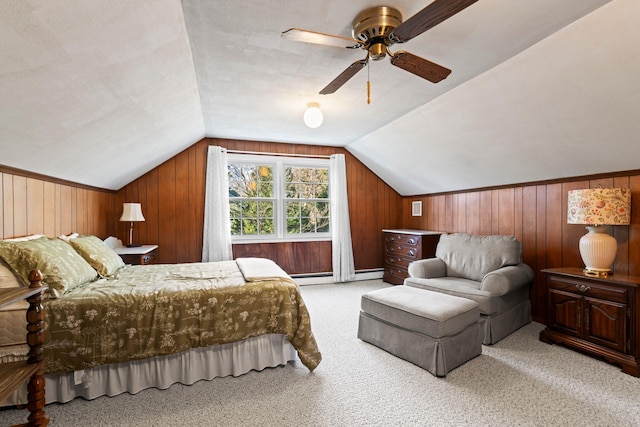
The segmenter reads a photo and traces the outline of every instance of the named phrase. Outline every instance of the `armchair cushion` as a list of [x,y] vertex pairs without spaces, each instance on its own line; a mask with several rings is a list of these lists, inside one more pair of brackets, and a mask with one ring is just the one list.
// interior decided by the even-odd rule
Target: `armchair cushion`
[[486,274],[506,266],[515,265],[521,263],[521,243],[513,236],[500,235],[486,236],[480,236],[455,233],[457,234],[445,234],[441,235],[436,251],[436,257],[444,261],[446,265],[446,276],[464,278],[481,282]]
[[533,280],[534,274],[531,268],[525,264],[519,264],[517,265],[504,267],[489,273],[485,275],[482,281],[480,289],[494,295],[504,295],[510,292],[528,284]]
[[429,258],[427,259],[417,260],[408,265],[408,272],[411,277],[422,278],[432,278],[445,277],[447,272],[446,264],[440,258]]

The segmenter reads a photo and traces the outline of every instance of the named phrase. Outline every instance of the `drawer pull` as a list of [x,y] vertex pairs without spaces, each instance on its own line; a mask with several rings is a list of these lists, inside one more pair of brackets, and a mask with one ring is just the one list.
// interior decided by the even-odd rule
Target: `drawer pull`
[[415,257],[415,254],[413,250],[409,250],[408,253],[408,255],[413,257],[414,255]]
[[416,242],[414,238],[410,238],[409,240],[408,238],[408,243],[411,244],[415,244]]
[[590,290],[591,289],[589,286],[582,284],[577,284],[575,285],[578,290],[579,291],[584,293]]

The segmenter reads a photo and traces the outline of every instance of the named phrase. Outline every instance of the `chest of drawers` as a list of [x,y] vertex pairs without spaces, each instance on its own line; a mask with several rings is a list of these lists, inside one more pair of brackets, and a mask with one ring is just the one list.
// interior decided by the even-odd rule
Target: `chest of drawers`
[[436,246],[442,233],[433,231],[401,229],[393,229],[391,230],[383,230],[385,241],[385,260],[383,280],[389,283],[397,285],[403,284],[405,278],[408,277],[408,267],[411,262],[420,259],[434,257]]

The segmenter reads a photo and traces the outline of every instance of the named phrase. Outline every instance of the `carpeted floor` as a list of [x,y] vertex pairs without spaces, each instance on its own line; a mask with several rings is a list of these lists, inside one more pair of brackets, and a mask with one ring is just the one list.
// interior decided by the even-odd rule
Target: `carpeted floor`
[[[166,390],[146,390],[135,395],[122,395],[88,401],[77,399],[66,404],[50,404],[45,409],[54,426],[374,426],[640,426],[640,379],[621,373],[618,368],[561,347],[541,343],[537,336],[543,325],[532,323],[493,346],[483,346],[483,354],[449,373],[446,378],[439,378],[356,338],[360,295],[387,285],[377,280],[339,285],[302,286],[302,292],[311,314],[312,326],[324,358],[315,372],[310,374],[299,362],[234,378],[221,378],[188,386],[177,384]],[[11,409],[0,411],[0,426],[24,422],[27,411]]]

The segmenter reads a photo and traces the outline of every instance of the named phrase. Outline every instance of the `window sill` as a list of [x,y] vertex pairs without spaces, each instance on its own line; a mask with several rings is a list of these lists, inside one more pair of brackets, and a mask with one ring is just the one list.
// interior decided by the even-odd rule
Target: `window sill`
[[332,241],[331,237],[321,237],[319,238],[301,238],[293,239],[295,238],[265,239],[244,239],[232,240],[232,245],[243,244],[247,244],[270,243],[276,243],[309,242]]

